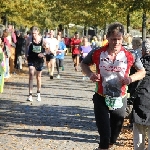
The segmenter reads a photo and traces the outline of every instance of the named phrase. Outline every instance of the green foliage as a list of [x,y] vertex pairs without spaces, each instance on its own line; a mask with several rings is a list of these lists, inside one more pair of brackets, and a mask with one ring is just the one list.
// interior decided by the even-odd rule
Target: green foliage
[[135,28],[141,27],[141,23],[142,13],[145,12],[149,15],[150,5],[150,0],[123,0],[125,1],[117,0],[8,0],[6,1],[0,1],[0,16],[6,14],[9,21],[14,22],[17,26],[21,25],[29,27],[36,25],[42,28],[54,28],[61,24],[65,25],[70,23],[83,25],[86,26],[97,26],[101,29],[107,23],[118,21],[126,25],[126,17],[129,12],[131,15],[131,26]]

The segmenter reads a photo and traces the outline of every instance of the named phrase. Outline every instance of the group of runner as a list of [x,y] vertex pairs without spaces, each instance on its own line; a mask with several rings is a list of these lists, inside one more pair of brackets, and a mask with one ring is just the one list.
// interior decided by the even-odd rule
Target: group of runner
[[[122,24],[117,22],[109,25],[107,33],[107,40],[105,35],[103,42],[94,37],[93,40],[89,41],[88,37],[84,37],[80,38],[78,32],[75,32],[74,37],[70,41],[70,45],[66,44],[60,32],[54,38],[54,31],[46,32],[44,36],[40,35],[39,27],[31,27],[31,33],[26,40],[26,50],[25,54],[28,62],[29,72],[29,94],[26,101],[33,101],[32,92],[33,94],[33,79],[36,72],[37,86],[37,101],[41,101],[41,76],[44,65],[46,62],[47,69],[47,73],[52,81],[54,78],[54,69],[56,64],[57,75],[56,78],[60,80],[60,69],[64,71],[64,61],[65,51],[69,48],[71,49],[74,69],[75,71],[79,71],[79,63],[83,74],[83,81],[87,78],[96,83],[95,95],[93,95],[94,109],[96,123],[100,137],[100,142],[97,150],[107,150],[115,144],[121,131],[124,119],[126,107],[127,107],[127,86],[137,83],[132,96],[134,100],[133,105],[133,132],[134,150],[144,150],[145,146],[144,142],[146,133],[146,129],[148,129],[148,136],[150,139],[150,105],[149,101],[150,93],[150,83],[149,75],[150,69],[149,65],[150,61],[150,40],[144,41],[142,42],[140,38],[134,38],[132,41],[133,50],[131,53],[122,46],[123,42],[124,28]],[[4,60],[3,45],[0,40],[1,72],[4,72],[5,68],[3,64],[5,63]],[[90,67],[94,63],[96,67],[96,72],[93,72]],[[131,74],[132,67],[135,71]],[[0,85],[0,92],[3,91]],[[148,148],[150,150],[150,144]]]
[[[35,71],[36,69],[37,89],[37,101],[41,101],[40,88],[41,90],[41,74],[43,69],[44,63],[46,63],[47,69],[47,73],[50,77],[50,79],[54,79],[54,69],[56,64],[57,75],[56,78],[59,79],[61,78],[60,73],[60,68],[63,72],[64,70],[64,61],[65,51],[67,50],[66,45],[64,39],[61,34],[61,32],[59,32],[55,38],[54,35],[54,30],[50,30],[50,32],[45,32],[45,33],[44,37],[39,34],[39,30],[36,26],[31,28],[31,33],[32,33],[27,39],[26,53],[26,57],[28,62],[29,70],[29,95],[27,99],[29,101],[33,101],[32,95],[33,85],[33,79]],[[79,33],[75,32],[74,36],[71,40],[69,47],[70,48],[72,53],[72,57],[74,64],[75,71],[79,71],[79,64],[87,55],[92,49],[92,46],[88,40],[88,38],[86,37],[79,38]],[[86,79],[84,73],[83,75],[83,79]]]
[[[123,25],[119,23],[114,23],[109,26],[107,34],[107,40],[106,45],[99,47],[93,49],[87,37],[79,38],[79,34],[75,32],[74,38],[71,39],[71,44],[72,57],[75,71],[79,71],[79,63],[81,63],[81,67],[83,74],[84,78],[88,77],[91,81],[96,82],[96,88],[94,96],[93,94],[94,110],[96,122],[100,136],[100,141],[99,145],[98,150],[107,150],[115,144],[118,137],[121,131],[124,119],[127,102],[127,86],[132,83],[139,80],[141,81],[141,85],[140,89],[144,88],[144,89],[148,86],[145,82],[144,79],[149,81],[145,70],[144,61],[147,66],[149,61],[149,57],[143,58],[143,62],[141,60],[141,55],[139,56],[136,51],[132,53],[125,49],[122,45],[123,41],[124,29]],[[56,62],[57,73],[57,78],[60,78],[59,69],[61,67],[63,67],[64,53],[66,46],[59,33],[55,39],[54,35],[54,31],[51,29],[49,34],[46,33],[44,37],[39,35],[39,29],[36,27],[32,27],[32,35],[28,39],[28,43],[27,48],[28,50],[27,57],[29,69],[29,97],[26,99],[29,101],[33,101],[32,97],[33,83],[33,79],[35,70],[36,70],[37,86],[37,101],[41,101],[41,97],[40,93],[41,87],[41,75],[45,60],[46,59],[47,68],[50,79],[53,79],[55,62]],[[135,118],[134,127],[134,146],[136,150],[143,150],[143,146],[141,141],[140,134],[144,135],[144,132],[142,132],[143,126],[139,126],[145,120],[147,125],[146,117],[149,118],[149,116],[143,116],[138,112],[147,113],[142,107],[139,103],[141,95],[140,91],[136,93],[136,102],[135,108],[133,112]],[[96,66],[96,72],[92,71],[89,66],[93,64],[97,65]],[[132,66],[134,66],[136,70],[133,74],[129,74]],[[147,48],[149,55],[150,46]],[[149,94],[144,91],[143,95],[144,94]],[[146,106],[144,103],[143,105],[145,108]]]

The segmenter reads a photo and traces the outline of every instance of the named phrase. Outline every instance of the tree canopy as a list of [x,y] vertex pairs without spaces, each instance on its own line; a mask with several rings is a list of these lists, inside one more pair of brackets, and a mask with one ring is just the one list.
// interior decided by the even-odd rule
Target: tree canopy
[[101,29],[107,23],[118,21],[126,25],[126,17],[128,13],[130,13],[131,25],[134,28],[140,28],[142,23],[142,14],[143,12],[147,13],[147,17],[149,17],[150,4],[150,0],[123,0],[125,1],[117,0],[72,0],[74,1],[68,0],[8,0],[6,1],[0,1],[0,15],[1,17],[5,15],[9,21],[14,23],[18,26],[22,25],[23,26],[31,27],[32,25],[36,25],[42,28],[53,28],[58,26],[59,24],[66,25],[70,23],[86,26],[97,26]]

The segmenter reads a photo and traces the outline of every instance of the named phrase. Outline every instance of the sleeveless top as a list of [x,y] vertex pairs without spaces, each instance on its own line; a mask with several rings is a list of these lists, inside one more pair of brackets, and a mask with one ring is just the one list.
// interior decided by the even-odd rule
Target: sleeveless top
[[29,46],[28,57],[28,61],[42,61],[45,59],[38,57],[39,52],[40,53],[43,53],[44,51],[42,44],[43,46],[43,40],[41,39],[42,40],[38,43],[36,43],[33,41],[33,37],[32,40],[32,41]]

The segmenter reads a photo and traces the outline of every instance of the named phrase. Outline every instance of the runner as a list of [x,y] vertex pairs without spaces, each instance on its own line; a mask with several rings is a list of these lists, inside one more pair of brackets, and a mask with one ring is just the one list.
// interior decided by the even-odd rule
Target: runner
[[63,71],[64,69],[63,63],[64,59],[64,54],[66,47],[65,43],[62,41],[60,36],[58,34],[57,38],[58,42],[58,51],[55,53],[57,53],[56,57],[56,61],[57,75],[58,80],[60,77],[59,69],[61,66]]
[[79,60],[80,52],[79,48],[81,41],[79,38],[79,36],[78,32],[75,32],[75,37],[71,39],[71,43],[72,57],[74,63],[75,71],[78,71]]
[[[115,144],[118,137],[121,131],[123,122],[124,122],[125,111],[127,104],[127,85],[138,80],[141,80],[145,75],[145,70],[139,57],[135,58],[133,56],[130,52],[126,50],[122,47],[122,43],[123,39],[124,29],[123,25],[117,22],[118,23],[113,23],[108,27],[107,38],[109,44],[97,50],[92,51],[82,60],[81,67],[84,73],[94,82],[96,82],[95,94],[93,95],[94,109],[96,123],[100,137],[100,141],[99,146],[97,150],[107,150]],[[138,71],[130,76],[129,75],[130,69],[133,64]],[[92,64],[96,64],[96,69],[97,69],[96,73],[92,72],[89,66]]]
[[43,37],[39,36],[39,29],[37,27],[33,27],[32,30],[32,41],[29,46],[28,56],[27,57],[29,69],[29,98],[28,96],[27,101],[33,101],[32,97],[33,87],[33,79],[35,71],[36,70],[37,87],[37,101],[41,101],[40,91],[41,87],[41,76],[43,67],[44,59],[43,60],[44,56],[44,51],[42,47],[43,41],[42,43],[42,38]]
[[[88,38],[87,37],[83,37],[82,43],[84,44],[81,46],[80,47],[81,56],[80,57],[80,62],[85,58],[92,49],[93,48],[89,45]],[[82,78],[83,80],[88,79],[88,78],[83,72],[83,77]]]
[[58,41],[55,37],[54,39],[54,31],[52,30],[50,30],[50,38],[47,38],[46,41],[49,45],[50,47],[50,53],[48,54],[46,54],[46,62],[48,70],[49,76],[50,74],[50,79],[53,79],[54,70],[55,62],[56,51],[58,50]]

